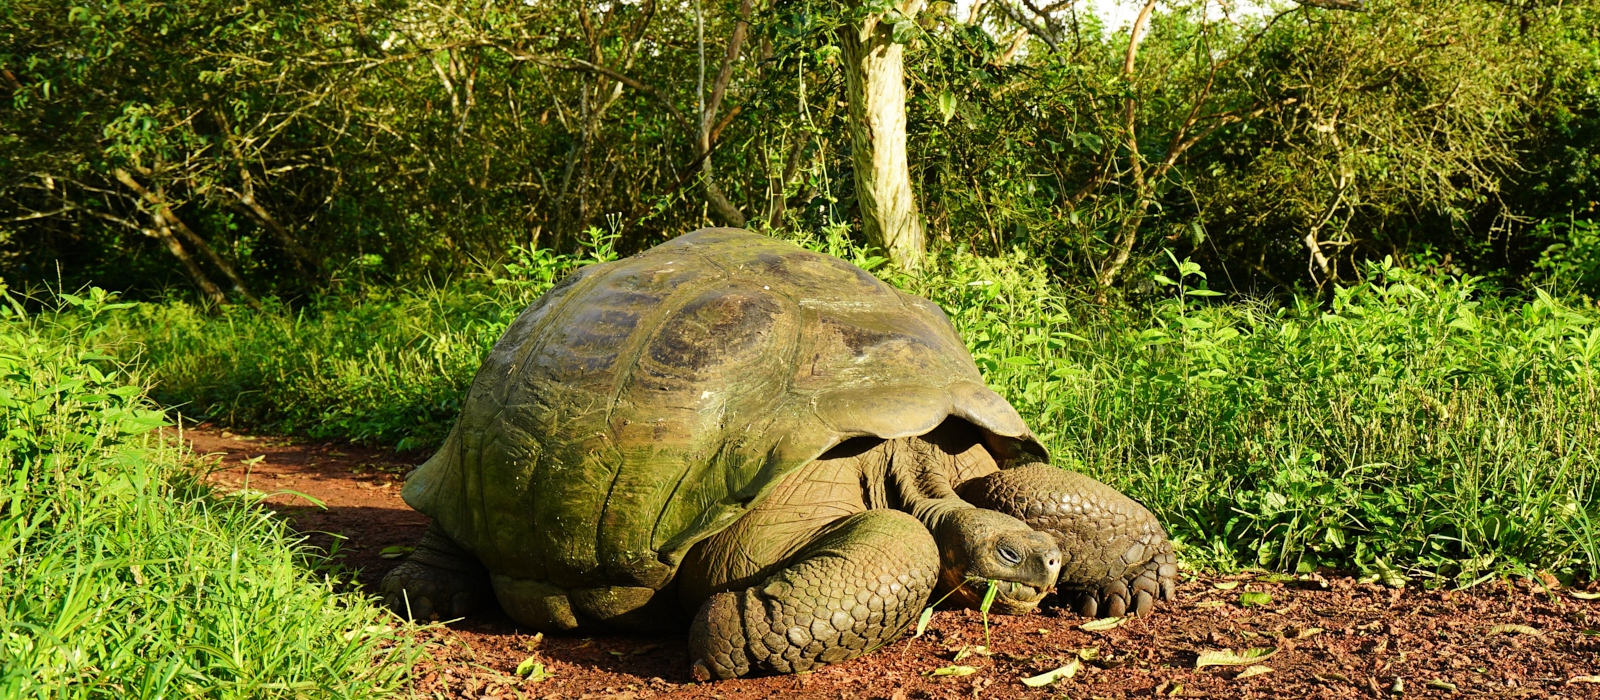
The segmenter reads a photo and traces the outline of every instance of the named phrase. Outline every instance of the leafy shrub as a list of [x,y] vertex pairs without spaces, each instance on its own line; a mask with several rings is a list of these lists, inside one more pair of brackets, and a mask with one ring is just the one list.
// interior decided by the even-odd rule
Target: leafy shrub
[[255,504],[255,497],[216,497],[182,464],[183,454],[152,429],[167,425],[165,415],[150,404],[135,377],[99,346],[105,312],[117,309],[98,289],[88,296],[61,295],[71,307],[48,322],[29,316],[0,288],[0,359],[0,582],[0,696],[9,698],[174,697],[251,698],[292,697],[368,697],[393,691],[409,668],[413,645],[397,637],[385,614],[363,599],[338,592],[338,581],[318,571],[322,564],[282,522]]
[[1211,304],[1197,265],[1177,262],[1179,280],[1155,276],[1171,296],[1147,311],[1104,310],[1061,297],[1043,274],[1018,259],[998,261],[957,255],[945,270],[911,285],[947,308],[991,385],[1010,399],[1063,463],[1123,488],[1157,511],[1196,562],[1306,570],[1319,564],[1356,568],[1393,577],[1400,569],[1469,581],[1489,571],[1541,566],[1592,575],[1600,558],[1594,543],[1596,439],[1600,429],[1600,320],[1546,294],[1512,302],[1481,297],[1473,279],[1421,275],[1386,263],[1369,266],[1366,282],[1338,289],[1328,311],[1307,300],[1280,309],[1254,303]]
[[[1547,220],[1539,224],[1534,236],[1541,239],[1556,238],[1563,241],[1549,245],[1541,255],[1530,278],[1531,282],[1565,292],[1575,292],[1591,298],[1600,298],[1600,222],[1572,218],[1565,222]],[[1564,236],[1556,235],[1564,231]]]

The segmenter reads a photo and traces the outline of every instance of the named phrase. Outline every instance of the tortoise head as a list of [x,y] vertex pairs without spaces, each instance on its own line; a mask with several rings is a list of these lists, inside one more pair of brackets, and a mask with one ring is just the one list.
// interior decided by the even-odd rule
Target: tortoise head
[[947,600],[970,608],[980,608],[991,586],[998,588],[990,610],[1002,614],[1024,614],[1035,608],[1056,583],[1062,561],[1061,553],[1053,536],[1035,531],[1020,520],[994,510],[968,508],[946,513],[933,533],[941,554],[939,596],[949,595]]

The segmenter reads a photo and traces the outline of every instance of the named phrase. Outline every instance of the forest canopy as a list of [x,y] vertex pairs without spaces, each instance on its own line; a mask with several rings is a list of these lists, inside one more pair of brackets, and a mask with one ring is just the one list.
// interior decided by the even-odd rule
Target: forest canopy
[[1019,251],[1046,264],[1062,283],[1100,297],[1151,291],[1150,273],[1172,254],[1198,261],[1216,289],[1252,292],[1314,288],[1357,277],[1366,262],[1385,259],[1481,276],[1502,287],[1541,285],[1600,294],[1600,182],[1600,3],[1541,0],[1324,0],[1243,6],[1199,0],[1149,0],[1127,26],[1110,25],[1081,3],[786,0],[428,3],[394,0],[222,2],[8,0],[0,6],[0,270],[13,288],[101,286],[143,296],[173,293],[251,304],[270,296],[297,300],[352,278],[414,282],[494,268],[519,246],[573,253],[598,234],[625,254],[707,224],[742,225],[765,231],[844,231],[875,245],[877,193],[861,196],[866,160],[851,152],[852,130],[863,122],[851,95],[851,67],[878,47],[903,55],[904,162],[919,246],[996,255]]

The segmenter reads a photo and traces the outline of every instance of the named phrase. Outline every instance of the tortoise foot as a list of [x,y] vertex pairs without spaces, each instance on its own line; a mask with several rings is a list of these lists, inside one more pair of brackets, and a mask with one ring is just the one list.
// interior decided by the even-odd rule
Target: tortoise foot
[[461,618],[477,610],[492,597],[487,571],[475,558],[446,537],[436,525],[429,528],[413,553],[403,562],[385,576],[380,587],[386,606],[402,617],[418,621],[435,621]]
[[1022,519],[1036,530],[1054,535],[1064,557],[1057,589],[1061,603],[1090,618],[1148,614],[1157,599],[1173,600],[1177,570],[1172,544],[1154,515],[1140,504],[1108,486],[1089,477],[1043,464],[1029,464],[996,472],[964,483],[960,494],[972,504],[1000,511]]
[[1062,604],[1087,617],[1119,617],[1130,614],[1141,616],[1149,614],[1156,600],[1172,601],[1175,597],[1177,566],[1170,544],[1164,540],[1160,544],[1161,549],[1146,562],[1126,569],[1122,577],[1103,581],[1099,584],[1082,587],[1064,585],[1059,594]]

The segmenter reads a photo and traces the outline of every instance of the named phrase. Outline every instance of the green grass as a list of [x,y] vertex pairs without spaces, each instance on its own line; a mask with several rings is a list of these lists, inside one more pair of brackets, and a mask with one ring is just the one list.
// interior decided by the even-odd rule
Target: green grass
[[[1463,585],[1492,574],[1544,569],[1566,576],[1593,577],[1599,561],[1596,449],[1600,436],[1600,324],[1594,312],[1546,295],[1506,300],[1483,292],[1469,279],[1422,275],[1385,264],[1368,269],[1367,281],[1338,290],[1329,309],[1310,302],[1218,301],[1193,265],[1175,260],[1169,277],[1157,277],[1155,302],[1133,309],[1105,309],[1068,296],[1039,265],[1022,257],[984,258],[956,251],[916,276],[888,275],[893,283],[933,299],[949,313],[991,386],[1007,396],[1050,447],[1057,463],[1093,475],[1137,497],[1161,515],[1192,565],[1223,569],[1252,565],[1294,572],[1325,564],[1397,581],[1407,576]],[[182,304],[143,305],[122,315],[117,333],[143,343],[161,398],[190,412],[271,429],[411,447],[432,447],[446,433],[479,359],[519,310],[582,261],[524,253],[515,265],[440,288],[408,291],[369,289],[326,298],[300,311],[206,313]],[[800,242],[871,268],[877,263],[834,231]]]
[[241,698],[370,697],[388,695],[400,687],[417,647],[388,624],[392,617],[369,601],[343,592],[328,566],[281,522],[257,504],[258,495],[219,496],[200,482],[188,457],[154,430],[168,422],[127,367],[105,353],[103,318],[118,310],[97,289],[90,297],[62,296],[71,306],[44,323],[15,304],[0,307],[0,585],[0,698]]

